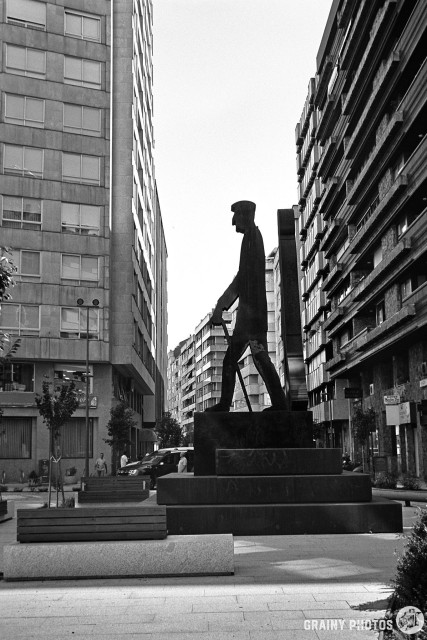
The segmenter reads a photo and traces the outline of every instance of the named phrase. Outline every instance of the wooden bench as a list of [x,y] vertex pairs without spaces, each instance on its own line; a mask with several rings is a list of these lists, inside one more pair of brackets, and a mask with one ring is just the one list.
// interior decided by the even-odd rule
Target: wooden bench
[[155,505],[132,507],[117,507],[63,508],[17,509],[17,541],[21,543],[46,542],[103,541],[109,540],[122,541],[130,540],[163,539],[167,537],[166,516],[166,507]]
[[138,477],[133,478],[116,476],[107,476],[105,477],[95,477],[83,478],[84,490],[79,492],[78,500],[80,504],[84,503],[115,502],[139,502],[149,498],[149,491],[148,487],[149,479]]

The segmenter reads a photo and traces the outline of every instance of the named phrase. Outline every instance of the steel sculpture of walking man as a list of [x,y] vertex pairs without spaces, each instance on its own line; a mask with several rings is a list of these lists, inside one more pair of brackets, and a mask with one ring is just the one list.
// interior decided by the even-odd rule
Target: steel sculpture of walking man
[[238,274],[218,300],[211,319],[211,325],[223,325],[222,313],[239,299],[235,328],[233,334],[229,338],[229,344],[223,362],[221,396],[219,403],[205,411],[230,411],[235,385],[235,380],[239,360],[249,344],[255,365],[265,384],[272,403],[271,410],[289,410],[290,406],[288,385],[285,392],[282,388],[278,374],[268,354],[267,337],[267,305],[265,279],[265,254],[262,236],[255,222],[255,203],[248,201],[239,201],[230,206],[233,213],[232,223],[238,233],[243,233]]

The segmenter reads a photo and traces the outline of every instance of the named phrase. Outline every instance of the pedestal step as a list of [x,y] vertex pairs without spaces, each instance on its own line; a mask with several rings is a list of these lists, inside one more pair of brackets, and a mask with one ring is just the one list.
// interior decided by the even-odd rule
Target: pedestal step
[[342,474],[342,454],[341,449],[289,448],[282,448],[224,449],[216,449],[216,474],[220,476],[249,475],[305,475],[328,474]]
[[167,505],[167,521],[169,533],[178,535],[220,533],[231,533],[236,536],[251,535],[278,535],[368,533],[402,532],[402,509],[400,504],[387,500],[375,499],[371,502],[357,503],[319,503],[296,504],[218,505]]
[[366,474],[349,473],[333,475],[293,475],[271,476],[197,476],[175,473],[159,478],[157,484],[157,503],[166,505],[187,504],[199,505],[206,504],[254,504],[291,503],[369,502],[372,496],[370,477]]

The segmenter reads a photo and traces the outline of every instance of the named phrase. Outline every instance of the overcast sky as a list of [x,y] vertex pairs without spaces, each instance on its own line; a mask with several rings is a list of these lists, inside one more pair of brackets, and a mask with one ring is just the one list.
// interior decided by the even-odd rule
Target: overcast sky
[[309,78],[315,75],[316,59],[332,0],[154,0],[154,124],[156,176],[168,251],[169,350],[193,333],[198,323],[212,308],[237,271],[242,236],[231,226],[230,205],[245,198],[257,204],[256,222],[262,232],[267,256],[278,243],[277,228],[277,210],[296,204],[295,124],[299,121],[308,89]]

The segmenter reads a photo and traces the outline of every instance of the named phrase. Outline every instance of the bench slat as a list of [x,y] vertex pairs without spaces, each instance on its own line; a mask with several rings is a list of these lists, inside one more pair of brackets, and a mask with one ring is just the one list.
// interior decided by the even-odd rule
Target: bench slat
[[154,505],[143,505],[131,507],[115,507],[111,508],[105,507],[81,508],[61,509],[17,509],[17,517],[46,518],[53,518],[58,517],[58,511],[61,518],[102,517],[137,516],[166,514],[166,506]]
[[36,519],[28,518],[20,518],[18,525],[21,526],[56,526],[61,525],[71,527],[87,524],[89,526],[94,526],[99,524],[124,526],[130,524],[158,523],[166,522],[166,516],[152,515],[154,516],[143,516],[141,517],[133,516],[125,518],[121,517],[115,518],[111,517],[99,518],[77,518],[64,520],[59,517],[57,518]]
[[75,533],[82,533],[95,531],[98,532],[116,532],[124,530],[128,532],[133,531],[153,531],[162,529],[166,530],[166,523],[126,523],[126,525],[121,527],[119,524],[106,524],[102,523],[89,525],[83,523],[72,527],[65,525],[56,525],[53,527],[43,525],[18,527],[18,534],[43,533],[64,533],[68,532],[73,535]]
[[104,533],[100,532],[88,533],[78,533],[72,534],[68,533],[58,534],[39,534],[23,535],[18,538],[18,542],[22,543],[41,542],[60,542],[89,541],[134,540],[146,540],[165,539],[167,536],[167,532],[162,530],[157,531],[143,532],[128,532],[124,531],[113,533]]

